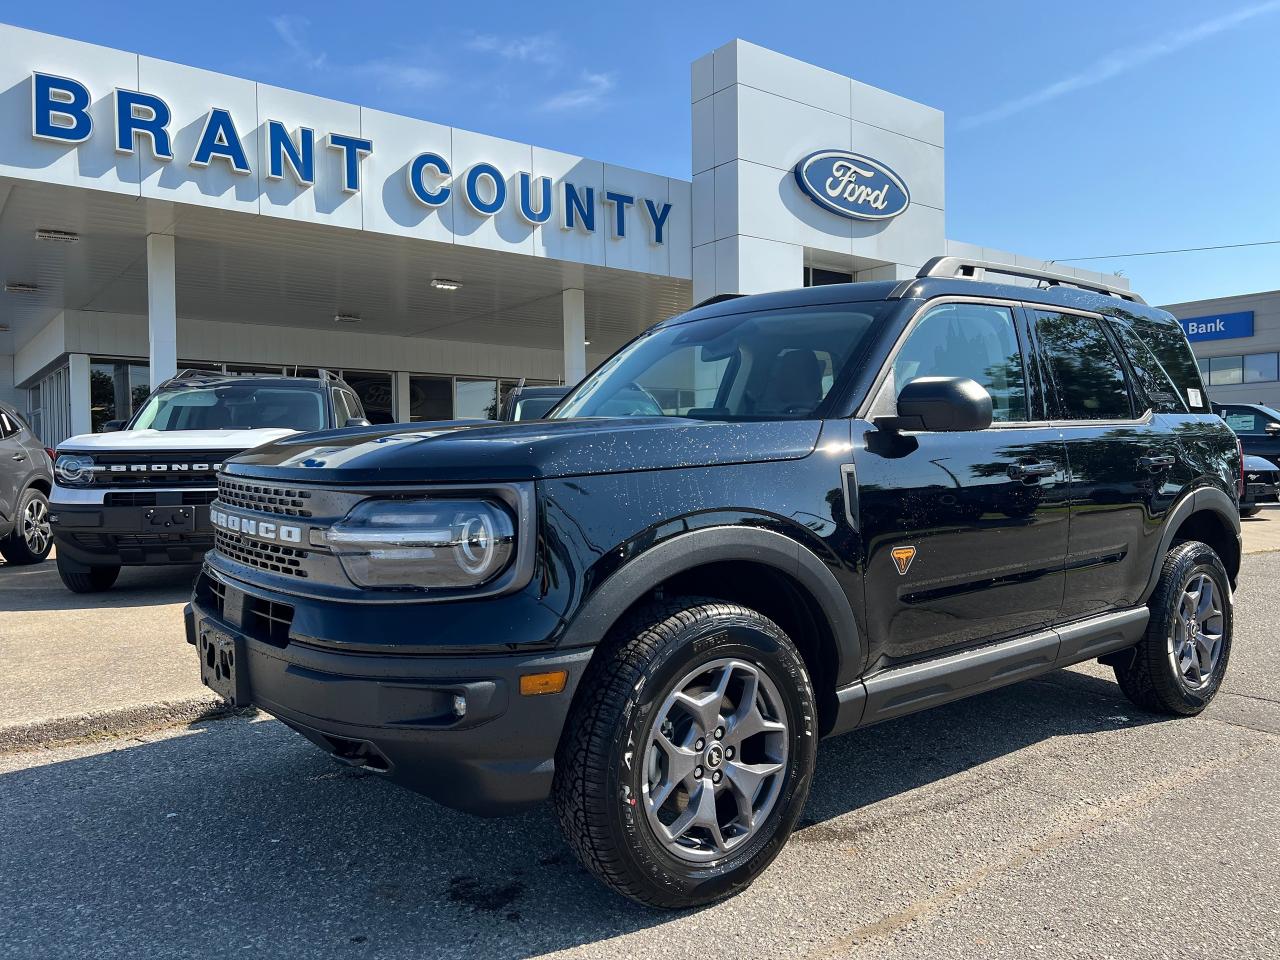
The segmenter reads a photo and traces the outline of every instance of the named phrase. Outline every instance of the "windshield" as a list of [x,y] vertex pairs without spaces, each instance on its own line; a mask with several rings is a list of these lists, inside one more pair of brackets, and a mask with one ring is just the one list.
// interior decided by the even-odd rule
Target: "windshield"
[[892,306],[883,301],[790,308],[707,318],[657,329],[630,343],[578,386],[552,413],[552,419],[583,417],[662,416],[733,420],[798,419],[813,417],[849,360],[859,351],[874,323]]
[[149,398],[130,426],[134,430],[152,429],[162,431],[276,429],[300,431],[322,430],[326,427],[323,397],[319,389],[273,385],[232,384],[213,387],[192,387],[161,390]]

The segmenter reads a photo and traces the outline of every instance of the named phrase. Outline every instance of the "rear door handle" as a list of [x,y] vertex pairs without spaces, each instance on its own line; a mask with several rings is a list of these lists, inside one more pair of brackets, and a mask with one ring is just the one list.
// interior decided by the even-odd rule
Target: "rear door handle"
[[1153,472],[1170,468],[1175,465],[1176,461],[1175,457],[1171,455],[1163,455],[1161,456],[1144,456],[1139,459],[1138,463],[1140,467]]
[[12,454],[12,460],[20,462],[26,459],[25,455],[20,453]]
[[1023,480],[1051,476],[1058,471],[1057,463],[1049,462],[1026,464],[1010,464],[1006,471],[1011,480]]

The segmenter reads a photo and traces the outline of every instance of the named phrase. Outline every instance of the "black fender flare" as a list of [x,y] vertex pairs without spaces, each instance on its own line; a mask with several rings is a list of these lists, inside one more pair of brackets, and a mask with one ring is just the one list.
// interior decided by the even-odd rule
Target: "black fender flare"
[[1225,492],[1215,487],[1198,487],[1189,492],[1168,511],[1165,519],[1160,545],[1146,585],[1139,599],[1139,603],[1146,603],[1154,591],[1161,575],[1164,559],[1172,545],[1177,530],[1188,517],[1197,512],[1208,511],[1220,516],[1239,542],[1241,529],[1238,506]]
[[791,577],[816,600],[835,641],[836,685],[848,683],[862,671],[865,654],[849,599],[831,571],[819,557],[796,540],[779,533],[755,527],[720,526],[686,532],[659,543],[623,565],[587,598],[570,620],[558,647],[592,646],[599,642],[626,609],[671,576],[707,564],[726,561],[748,561],[770,566]]

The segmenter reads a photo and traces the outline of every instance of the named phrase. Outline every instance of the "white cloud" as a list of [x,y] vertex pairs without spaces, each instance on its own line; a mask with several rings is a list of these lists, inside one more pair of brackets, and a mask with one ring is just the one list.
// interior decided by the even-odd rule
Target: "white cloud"
[[[380,85],[395,86],[416,92],[436,88],[444,82],[444,76],[441,72],[422,66],[420,60],[404,58],[385,58],[365,63],[341,68],[353,74],[369,78]],[[270,21],[277,34],[298,62],[315,71],[329,65],[327,54],[313,50],[306,38],[310,22],[307,18],[290,14],[273,16]]]
[[560,59],[560,50],[558,40],[553,34],[546,33],[519,38],[503,37],[491,34],[477,35],[467,42],[466,47],[473,51],[494,54],[506,60],[531,63],[547,66],[556,66]]
[[584,108],[594,108],[603,104],[616,84],[611,74],[583,72],[581,84],[554,95],[541,104],[541,109],[547,111],[560,111]]
[[422,91],[435,88],[443,84],[445,79],[443,73],[410,62],[388,59],[384,59],[353,67],[353,72],[366,76],[381,84],[392,85],[415,91]]
[[1023,96],[1011,99],[987,111],[962,118],[958,124],[961,129],[969,129],[1001,120],[1082,89],[1097,85],[1160,58],[1170,55],[1257,17],[1280,10],[1280,0],[1268,0],[1229,13],[1211,18],[1185,30],[1167,33],[1151,41],[1118,49],[1095,61],[1080,72],[1057,81]]
[[307,18],[290,14],[282,14],[271,18],[271,23],[277,34],[298,60],[311,69],[319,69],[326,63],[326,54],[314,52],[305,41],[305,35],[310,22]]

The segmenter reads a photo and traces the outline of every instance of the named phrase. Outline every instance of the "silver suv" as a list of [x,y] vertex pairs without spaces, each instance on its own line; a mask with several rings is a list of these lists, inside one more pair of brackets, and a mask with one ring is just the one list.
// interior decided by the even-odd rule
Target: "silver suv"
[[49,554],[52,544],[49,516],[48,496],[52,487],[52,460],[23,418],[11,407],[0,403],[0,553],[8,563],[19,565],[42,562]]

